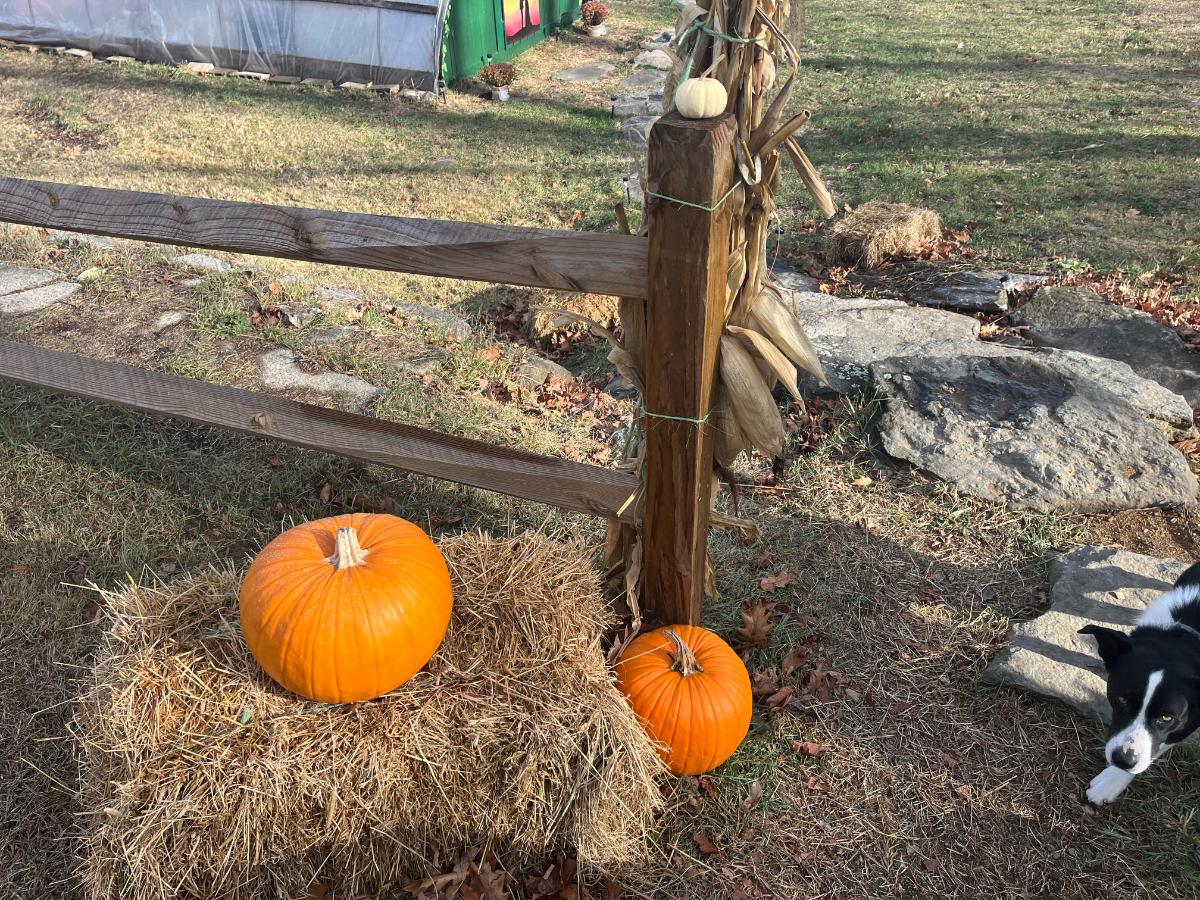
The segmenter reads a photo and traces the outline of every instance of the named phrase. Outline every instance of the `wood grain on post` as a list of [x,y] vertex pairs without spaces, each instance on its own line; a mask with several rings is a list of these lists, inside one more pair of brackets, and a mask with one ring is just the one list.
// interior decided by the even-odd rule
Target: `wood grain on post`
[[426,275],[621,296],[644,297],[646,292],[646,240],[632,236],[373,215],[70,185],[0,177],[0,222],[4,222],[200,248]]
[[734,182],[736,124],[733,115],[703,120],[686,120],[673,113],[656,122],[650,134],[648,189],[654,193],[704,207],[717,207],[713,212],[648,195],[649,249],[645,381],[646,487],[641,602],[648,619],[669,624],[697,623],[701,616],[713,469],[712,427],[702,424],[713,404],[719,344],[726,300],[731,204],[723,200]]
[[626,473],[446,435],[437,432],[225,386],[216,385],[77,355],[0,340],[0,378],[149,413],[184,419],[279,440],[299,446],[381,464],[571,510],[609,517],[617,517],[640,482]]

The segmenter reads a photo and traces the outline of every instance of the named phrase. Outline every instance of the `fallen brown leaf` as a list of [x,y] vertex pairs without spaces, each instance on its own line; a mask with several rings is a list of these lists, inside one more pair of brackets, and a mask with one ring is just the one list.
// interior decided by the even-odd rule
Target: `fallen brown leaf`
[[322,484],[319,493],[319,498],[321,502],[327,504],[331,502],[333,493],[333,487],[331,481],[327,481]]
[[770,695],[779,690],[779,686],[778,675],[774,669],[767,669],[755,673],[752,678],[752,694],[755,696],[765,696]]
[[699,787],[711,798],[716,799],[720,797],[720,791],[716,784],[706,777],[700,776],[698,780]]
[[771,709],[776,709],[788,702],[797,689],[793,686],[789,685],[782,688],[766,698],[765,702]]
[[773,592],[778,589],[798,582],[796,577],[789,569],[785,569],[774,575],[764,577],[760,582],[760,588],[769,592]]
[[791,746],[794,751],[799,754],[808,757],[816,758],[824,755],[830,752],[830,748],[824,746],[816,742],[792,740]]
[[770,567],[773,563],[773,556],[770,551],[766,551],[753,559],[753,563],[756,567],[763,568]]
[[805,783],[805,789],[816,792],[825,792],[829,790],[829,786],[828,782],[814,775],[808,777]]
[[943,753],[943,761],[948,768],[954,768],[963,762],[964,756],[960,751],[954,750],[950,750]]
[[709,836],[702,832],[698,832],[693,835],[693,839],[701,853],[707,855],[715,855],[721,853],[720,849]]
[[928,873],[932,874],[936,873],[939,867],[939,864],[937,860],[930,858],[924,858],[922,861],[922,865]]
[[737,634],[743,641],[751,646],[764,647],[768,642],[768,636],[774,625],[770,620],[770,614],[765,605],[760,601],[747,611],[742,612],[743,626],[737,630]]
[[781,664],[782,675],[789,676],[799,669],[807,659],[811,652],[809,648],[805,646],[799,646],[792,649],[789,653],[783,660]]
[[746,798],[743,802],[743,807],[747,809],[752,809],[760,804],[763,793],[763,788],[761,782],[756,778],[750,785]]

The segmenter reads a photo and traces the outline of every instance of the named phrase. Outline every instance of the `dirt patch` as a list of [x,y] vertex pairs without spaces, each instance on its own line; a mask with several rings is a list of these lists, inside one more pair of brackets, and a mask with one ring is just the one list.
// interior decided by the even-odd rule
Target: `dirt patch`
[[84,150],[95,150],[108,147],[115,142],[108,127],[89,113],[70,110],[62,99],[38,96],[24,105],[21,111],[22,117],[44,138],[62,147]]

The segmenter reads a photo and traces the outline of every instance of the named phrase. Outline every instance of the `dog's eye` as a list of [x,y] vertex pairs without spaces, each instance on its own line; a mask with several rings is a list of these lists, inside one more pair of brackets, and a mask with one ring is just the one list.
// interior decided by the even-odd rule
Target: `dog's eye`
[[1160,715],[1159,720],[1164,723],[1171,723],[1174,719],[1174,715],[1167,713],[1163,713],[1165,714]]
[[1116,705],[1123,708],[1128,707],[1129,703],[1128,698],[1122,696],[1118,696],[1115,700]]

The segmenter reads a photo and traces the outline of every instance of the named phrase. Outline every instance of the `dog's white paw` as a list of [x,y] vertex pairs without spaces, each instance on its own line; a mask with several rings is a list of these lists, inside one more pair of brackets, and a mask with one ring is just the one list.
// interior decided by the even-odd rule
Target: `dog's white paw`
[[1126,789],[1135,777],[1127,771],[1110,765],[1091,780],[1087,793],[1087,798],[1092,804],[1099,805],[1112,802]]

